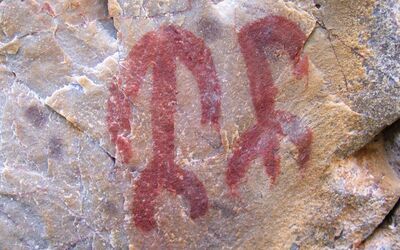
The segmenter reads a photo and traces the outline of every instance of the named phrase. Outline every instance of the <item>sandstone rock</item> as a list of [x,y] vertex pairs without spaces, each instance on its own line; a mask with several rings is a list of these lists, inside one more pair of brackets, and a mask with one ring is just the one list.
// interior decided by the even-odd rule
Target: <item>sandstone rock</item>
[[[88,248],[102,249],[169,248],[188,249],[219,248],[270,249],[346,249],[359,246],[378,226],[400,198],[400,181],[386,140],[376,134],[400,117],[398,46],[399,3],[394,0],[321,1],[223,0],[77,1],[39,0],[0,1],[0,104],[1,125],[0,162],[0,249]],[[372,237],[365,244],[375,244]]]

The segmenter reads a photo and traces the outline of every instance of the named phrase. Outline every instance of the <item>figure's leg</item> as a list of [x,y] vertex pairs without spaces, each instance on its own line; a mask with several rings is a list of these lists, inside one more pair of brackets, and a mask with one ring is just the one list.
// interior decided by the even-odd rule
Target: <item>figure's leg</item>
[[271,184],[275,184],[276,180],[280,173],[280,166],[279,147],[279,143],[278,138],[276,132],[274,132],[269,135],[266,136],[270,136],[273,137],[269,139],[267,144],[263,151],[263,158],[265,169],[266,174],[271,178]]
[[307,128],[304,133],[303,132],[300,136],[296,136],[293,138],[289,137],[291,141],[295,144],[299,152],[297,161],[301,170],[305,168],[307,163],[310,159],[311,152],[312,134],[311,130]]
[[312,131],[304,125],[301,122],[299,118],[286,112],[280,111],[277,116],[282,128],[283,133],[288,136],[290,141],[297,147],[298,151],[298,156],[297,161],[299,165],[300,169],[304,169],[306,165],[310,158],[311,151],[312,135]]
[[133,213],[135,225],[142,230],[146,232],[150,231],[156,227],[156,222],[154,218],[155,212],[156,199],[159,194],[159,187],[160,183],[158,170],[154,164],[152,163],[142,172],[140,178],[135,184],[134,194],[135,192]]
[[228,168],[226,174],[226,179],[227,183],[230,188],[232,193],[236,193],[236,188],[238,184],[245,175],[250,165],[250,162],[255,159],[259,154],[259,150],[257,147],[260,137],[264,129],[256,124],[254,127],[244,133],[241,137],[238,144],[238,148],[234,151],[233,156],[229,159],[228,164]]
[[166,181],[167,189],[179,195],[181,195],[189,202],[190,208],[190,218],[194,219],[199,217],[205,215],[208,209],[208,199],[205,187],[200,180],[196,177],[194,173],[185,170],[180,168],[180,167],[176,165],[171,167],[168,175]]

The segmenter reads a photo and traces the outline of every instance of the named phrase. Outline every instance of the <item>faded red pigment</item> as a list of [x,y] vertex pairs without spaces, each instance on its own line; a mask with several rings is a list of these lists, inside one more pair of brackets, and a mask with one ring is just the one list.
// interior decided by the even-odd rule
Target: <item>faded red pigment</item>
[[279,146],[279,135],[288,136],[290,141],[298,148],[298,157],[297,162],[302,170],[310,157],[310,147],[312,140],[312,134],[311,130],[301,125],[299,118],[286,112],[275,109],[275,100],[278,90],[273,81],[267,55],[278,48],[283,48],[294,65],[293,73],[298,79],[308,75],[308,58],[300,54],[307,37],[295,23],[283,17],[277,16],[270,16],[245,26],[239,32],[238,39],[247,68],[247,73],[250,83],[250,92],[257,119],[256,124],[244,133],[238,140],[238,147],[234,150],[233,155],[229,160],[226,176],[226,180],[233,194],[237,192],[236,188],[247,172],[252,161],[261,156],[264,163],[266,173],[274,184],[280,172],[280,159],[278,154]]
[[184,197],[190,205],[190,217],[194,219],[205,214],[208,209],[208,198],[204,186],[192,172],[180,168],[175,162],[175,144],[174,115],[176,111],[177,100],[176,61],[177,57],[191,72],[198,84],[202,110],[201,123],[210,125],[218,130],[221,110],[221,91],[215,68],[210,51],[205,45],[203,41],[190,32],[172,25],[161,27],[157,32],[150,32],[143,36],[131,50],[120,77],[110,88],[111,97],[108,102],[108,113],[107,120],[112,142],[116,144],[117,154],[121,156],[123,162],[128,163],[132,157],[132,150],[129,136],[131,128],[130,122],[131,118],[130,100],[137,96],[140,87],[148,70],[152,67],[152,78],[153,86],[150,110],[153,142],[153,157],[149,165],[144,169],[134,187],[135,192],[133,214],[135,225],[143,231],[149,231],[155,228],[156,224],[154,217],[157,197],[163,189]]
[[53,17],[57,16],[56,15],[53,9],[49,3],[45,2],[42,6],[41,11],[42,11]]

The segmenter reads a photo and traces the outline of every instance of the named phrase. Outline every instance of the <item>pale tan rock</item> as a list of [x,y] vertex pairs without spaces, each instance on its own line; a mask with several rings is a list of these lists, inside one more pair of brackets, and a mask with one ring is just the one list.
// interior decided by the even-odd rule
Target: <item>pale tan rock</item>
[[5,44],[2,44],[0,47],[0,53],[4,55],[5,54],[15,54],[17,53],[20,46],[21,46],[19,41],[18,38],[14,38],[13,40]]
[[[102,146],[110,152],[115,152],[108,137],[103,136],[108,133],[106,125],[106,112],[105,103],[98,101],[100,100],[104,100],[108,98],[108,93],[104,86],[95,84],[85,76],[80,76],[75,79],[80,85],[69,85],[54,92],[52,96],[46,99],[46,104],[53,108],[75,126],[81,130],[90,133],[91,136],[99,141],[100,145]],[[76,109],[81,109],[81,112],[77,113]]]

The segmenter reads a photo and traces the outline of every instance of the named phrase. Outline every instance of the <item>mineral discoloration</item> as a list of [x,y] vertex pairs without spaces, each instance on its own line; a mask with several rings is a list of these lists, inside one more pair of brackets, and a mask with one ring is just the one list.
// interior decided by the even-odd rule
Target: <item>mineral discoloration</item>
[[57,158],[57,159],[61,157],[63,153],[63,143],[62,139],[55,137],[51,137],[49,143],[49,156],[53,158]]
[[220,211],[221,215],[225,218],[230,218],[234,217],[238,215],[238,213],[235,209],[228,205],[222,203],[218,201],[213,201],[212,203],[211,201],[210,207],[216,210]]
[[46,125],[46,124],[48,120],[47,114],[45,114],[44,110],[35,105],[33,105],[28,108],[28,109],[25,110],[25,116],[31,124],[35,126],[37,128],[41,128]]
[[220,33],[223,32],[220,21],[212,17],[208,17],[207,16],[203,17],[199,20],[197,28],[197,32],[208,42],[212,42],[218,40],[220,37]]

